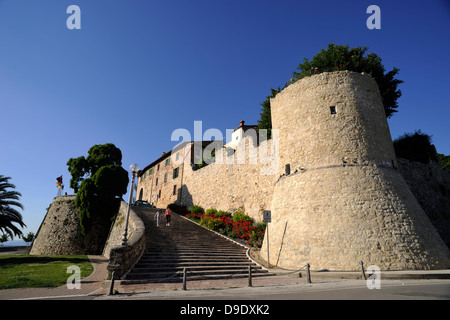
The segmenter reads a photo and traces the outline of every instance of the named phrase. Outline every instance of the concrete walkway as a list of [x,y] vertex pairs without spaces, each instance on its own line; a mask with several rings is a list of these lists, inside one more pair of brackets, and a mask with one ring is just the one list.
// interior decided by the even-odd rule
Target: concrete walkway
[[[223,290],[235,288],[246,288],[257,291],[260,288],[289,286],[308,283],[304,270],[299,278],[299,272],[291,273],[278,269],[273,269],[278,275],[267,277],[253,278],[251,289],[248,285],[249,283],[247,278],[212,280],[187,281],[187,291],[182,291],[182,283],[121,284],[121,281],[116,280],[114,288],[118,296],[130,294],[161,292],[171,292],[171,298],[178,292],[181,298],[186,296],[184,293],[191,291],[202,290],[208,290],[210,297],[214,297],[214,294],[218,294]],[[37,288],[0,290],[0,299],[4,300],[15,299],[38,299],[54,297],[58,298],[81,296],[104,296],[108,295],[110,288],[110,281],[106,280],[108,260],[102,256],[91,256],[89,258],[94,266],[94,272],[89,276],[81,280],[81,289],[68,289],[66,285],[56,288]],[[450,270],[435,270],[431,271],[381,271],[381,279],[450,279]],[[311,277],[313,284],[331,284],[350,280],[361,279],[361,272],[311,272]]]

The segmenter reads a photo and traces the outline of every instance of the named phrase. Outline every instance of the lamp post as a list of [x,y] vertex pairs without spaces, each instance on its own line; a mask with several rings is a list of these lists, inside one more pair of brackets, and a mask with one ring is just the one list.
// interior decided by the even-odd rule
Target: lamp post
[[127,245],[128,222],[129,220],[130,210],[132,199],[134,187],[134,181],[137,174],[139,170],[139,166],[137,164],[133,163],[130,167],[130,171],[132,172],[132,180],[130,190],[129,200],[128,205],[126,221],[125,229],[122,244],[123,246]]

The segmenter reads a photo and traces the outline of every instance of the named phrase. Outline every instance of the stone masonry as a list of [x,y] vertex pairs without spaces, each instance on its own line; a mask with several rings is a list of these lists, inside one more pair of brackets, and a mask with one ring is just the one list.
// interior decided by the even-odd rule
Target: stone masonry
[[[288,87],[271,100],[273,128],[279,130],[279,148],[280,160],[271,202],[272,218],[269,235],[270,264],[295,269],[309,263],[312,269],[345,270],[358,270],[360,260],[366,265],[376,265],[383,270],[424,269],[450,268],[450,253],[400,174],[377,84],[369,75],[344,71],[317,75],[302,79]],[[261,256],[266,256],[266,245],[262,246]],[[291,169],[286,172],[286,165]]]

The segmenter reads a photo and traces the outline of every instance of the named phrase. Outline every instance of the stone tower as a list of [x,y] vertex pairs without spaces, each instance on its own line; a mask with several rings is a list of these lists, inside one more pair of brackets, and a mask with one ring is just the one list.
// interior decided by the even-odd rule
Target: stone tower
[[[313,270],[358,270],[360,260],[367,266],[373,264],[379,266],[381,270],[442,269],[450,267],[450,252],[420,206],[397,169],[397,162],[381,98],[377,84],[370,75],[344,71],[309,76],[291,85],[278,94],[271,102],[273,128],[279,130],[279,166],[275,181],[272,202],[272,222],[269,228],[270,264],[297,270],[309,262]],[[260,255],[267,257],[266,238]]]

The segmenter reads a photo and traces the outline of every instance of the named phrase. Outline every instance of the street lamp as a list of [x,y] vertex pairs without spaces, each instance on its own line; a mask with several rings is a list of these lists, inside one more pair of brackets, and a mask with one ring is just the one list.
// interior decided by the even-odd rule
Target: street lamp
[[125,229],[123,238],[122,245],[127,245],[127,241],[128,225],[130,210],[132,199],[134,187],[134,181],[137,174],[140,169],[138,165],[134,163],[130,165],[130,170],[132,173],[132,180],[130,190],[129,200],[128,205],[126,221]]

